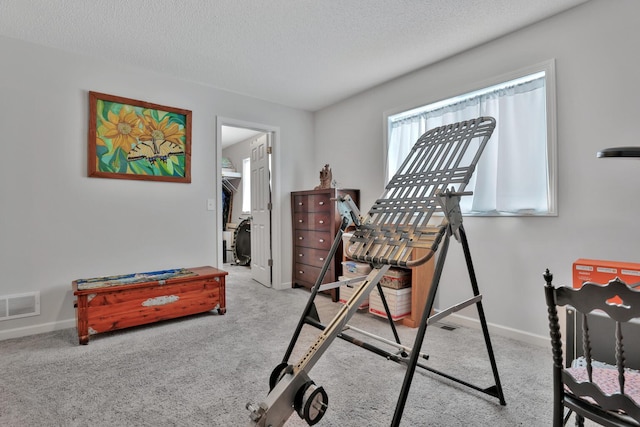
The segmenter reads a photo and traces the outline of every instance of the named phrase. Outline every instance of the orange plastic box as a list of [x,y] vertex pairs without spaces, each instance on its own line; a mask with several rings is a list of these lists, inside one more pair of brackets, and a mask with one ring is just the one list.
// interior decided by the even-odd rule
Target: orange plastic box
[[588,281],[600,284],[605,284],[616,277],[620,279],[630,286],[637,285],[640,287],[640,263],[636,263],[613,261],[585,259],[578,259],[573,264],[573,288],[580,288],[584,282]]

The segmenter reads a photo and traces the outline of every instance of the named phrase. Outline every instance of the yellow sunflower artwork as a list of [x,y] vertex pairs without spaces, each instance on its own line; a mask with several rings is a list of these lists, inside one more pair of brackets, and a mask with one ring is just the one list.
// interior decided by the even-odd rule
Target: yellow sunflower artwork
[[92,171],[90,166],[90,176],[110,176],[107,174],[133,175],[132,179],[144,179],[148,177],[182,178],[189,177],[188,169],[190,126],[190,111],[174,109],[118,97],[90,92],[94,99],[90,99],[91,115],[96,127],[90,122],[90,132],[95,131],[95,138],[90,134],[90,156],[95,152],[95,166]]

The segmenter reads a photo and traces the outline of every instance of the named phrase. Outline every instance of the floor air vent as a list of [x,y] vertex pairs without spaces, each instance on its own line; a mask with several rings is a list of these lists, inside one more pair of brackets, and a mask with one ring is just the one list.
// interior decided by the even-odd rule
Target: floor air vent
[[33,292],[29,293],[0,296],[0,321],[24,317],[39,315],[40,313],[40,296],[39,292]]
[[442,324],[441,323],[440,328],[445,330],[452,331],[456,329],[456,327],[451,325]]

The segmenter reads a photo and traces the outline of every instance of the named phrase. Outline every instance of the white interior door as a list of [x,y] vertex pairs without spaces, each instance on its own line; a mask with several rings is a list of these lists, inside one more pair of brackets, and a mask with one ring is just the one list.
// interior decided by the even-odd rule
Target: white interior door
[[252,217],[251,234],[251,277],[263,285],[271,287],[271,200],[270,177],[270,162],[269,151],[271,134],[267,133],[251,142],[250,168],[251,172],[251,213]]

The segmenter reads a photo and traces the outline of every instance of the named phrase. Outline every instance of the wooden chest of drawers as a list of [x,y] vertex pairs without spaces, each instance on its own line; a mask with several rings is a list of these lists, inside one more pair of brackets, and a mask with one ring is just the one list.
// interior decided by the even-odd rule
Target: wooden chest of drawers
[[[349,194],[358,206],[359,204],[359,189],[326,189],[295,192],[291,193],[293,237],[293,276],[292,283],[293,287],[313,287],[318,277],[340,225],[341,221],[336,205],[335,198],[340,195]],[[341,274],[342,248],[341,243],[322,283],[335,282]],[[337,301],[339,297],[339,292],[337,288],[329,291],[333,301]]]

